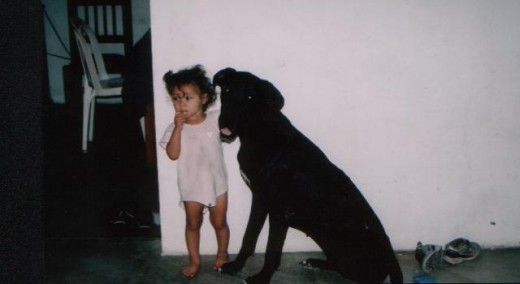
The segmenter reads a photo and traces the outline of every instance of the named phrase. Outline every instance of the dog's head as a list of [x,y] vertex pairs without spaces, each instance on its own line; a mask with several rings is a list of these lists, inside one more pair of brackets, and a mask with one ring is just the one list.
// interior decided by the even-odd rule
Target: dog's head
[[239,134],[240,124],[245,121],[252,120],[269,119],[274,113],[279,112],[282,108],[284,103],[284,99],[280,92],[270,82],[261,79],[248,72],[239,72],[231,68],[226,68],[216,73],[213,79],[213,84],[220,87],[221,107],[221,113],[219,119],[219,126],[221,130],[221,139],[226,142],[232,142]]

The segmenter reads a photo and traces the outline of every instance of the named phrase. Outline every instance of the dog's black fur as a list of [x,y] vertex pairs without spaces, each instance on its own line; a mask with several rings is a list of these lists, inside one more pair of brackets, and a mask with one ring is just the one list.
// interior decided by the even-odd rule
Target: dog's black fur
[[269,283],[273,274],[280,264],[281,254],[289,226],[302,231],[314,240],[324,252],[327,260],[310,259],[304,262],[308,266],[335,269],[348,279],[361,283],[374,283],[383,282],[389,275],[392,282],[403,282],[402,273],[389,240],[380,221],[361,193],[346,174],[329,161],[322,151],[294,127],[281,111],[284,101],[282,95],[270,82],[261,79],[247,72],[238,72],[230,67],[218,72],[213,79],[213,84],[221,87],[221,112],[219,120],[222,141],[231,142],[238,136],[241,143],[237,161],[252,192],[252,206],[241,249],[235,260],[222,266],[222,272],[232,274],[241,270],[249,256],[254,253],[259,234],[268,215],[270,224],[264,267],[259,273],[246,279],[246,283]]

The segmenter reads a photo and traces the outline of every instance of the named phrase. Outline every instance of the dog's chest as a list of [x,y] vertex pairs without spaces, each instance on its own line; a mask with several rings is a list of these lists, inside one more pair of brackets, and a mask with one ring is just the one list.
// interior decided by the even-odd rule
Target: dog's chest
[[258,185],[263,186],[277,184],[287,173],[287,167],[285,162],[286,144],[285,139],[279,139],[283,142],[272,143],[274,142],[259,143],[259,139],[246,142],[241,140],[242,144],[238,153],[237,158],[240,168],[241,175],[243,179],[249,187]]

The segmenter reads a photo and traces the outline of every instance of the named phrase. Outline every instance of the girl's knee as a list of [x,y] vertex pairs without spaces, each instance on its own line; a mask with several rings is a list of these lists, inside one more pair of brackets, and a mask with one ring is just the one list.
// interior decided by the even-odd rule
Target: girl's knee
[[214,229],[216,230],[220,230],[225,229],[228,227],[226,218],[211,218],[211,223]]
[[200,229],[202,225],[202,219],[196,218],[190,218],[186,220],[186,229],[191,230],[200,230]]
[[189,201],[185,201],[184,203],[186,214],[186,229],[193,230],[197,230],[201,227],[203,219],[203,208],[201,204],[194,202]]
[[186,229],[189,230],[193,231],[200,230],[201,226],[201,224],[199,223],[186,223]]

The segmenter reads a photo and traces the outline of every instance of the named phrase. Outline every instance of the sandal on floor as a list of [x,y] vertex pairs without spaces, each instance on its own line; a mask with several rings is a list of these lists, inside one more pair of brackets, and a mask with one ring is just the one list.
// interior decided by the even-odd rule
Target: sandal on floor
[[429,274],[433,272],[434,270],[439,269],[442,265],[442,246],[438,245],[428,244],[423,245],[420,241],[419,243],[418,241],[415,253],[415,258],[420,264],[423,271]]
[[475,242],[472,242],[467,239],[463,238],[457,238],[445,245],[445,252],[443,257],[444,261],[445,261],[451,264],[459,264],[463,262],[473,260],[479,256],[481,249],[479,244]]

